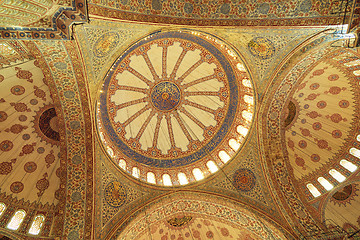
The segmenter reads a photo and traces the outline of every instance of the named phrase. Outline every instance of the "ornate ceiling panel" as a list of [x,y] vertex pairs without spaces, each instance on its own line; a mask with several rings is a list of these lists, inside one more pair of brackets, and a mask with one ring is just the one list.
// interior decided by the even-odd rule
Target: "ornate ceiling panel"
[[79,23],[83,23],[87,21],[87,6],[85,1],[81,0],[61,0],[57,1],[47,0],[34,0],[30,1],[16,0],[2,0],[0,6],[0,36],[4,39],[70,39],[72,32],[71,25],[76,22]]
[[268,221],[231,201],[222,201],[221,198],[217,198],[210,195],[206,195],[206,200],[198,194],[193,194],[184,192],[168,196],[159,200],[148,209],[142,212],[135,217],[129,226],[116,238],[120,240],[131,239],[178,239],[178,240],[190,238],[199,239],[237,239],[241,240],[250,239],[286,239],[283,233],[276,229]]
[[302,181],[305,179],[309,180],[309,175],[312,173],[318,177],[320,168],[330,162],[337,159],[336,155],[348,139],[351,128],[354,124],[353,114],[357,108],[355,98],[355,92],[357,92],[357,82],[348,77],[346,73],[342,70],[328,62],[320,62],[309,72],[305,76],[294,92],[288,106],[284,125],[286,128],[285,136],[287,144],[287,150],[289,154],[289,161],[293,169],[295,177]]
[[309,0],[275,1],[265,1],[261,0],[255,2],[250,0],[246,1],[194,1],[190,0],[180,1],[162,1],[158,0],[132,1],[125,0],[115,3],[110,0],[101,1],[99,0],[91,0],[89,3],[89,14],[112,18],[123,19],[135,21],[173,24],[207,26],[207,25],[228,26],[276,26],[337,25],[342,23],[346,6],[348,6],[347,11],[350,11],[351,1],[347,4],[341,4],[341,1],[329,1],[329,0],[314,2]]
[[1,81],[0,86],[3,92],[1,100],[1,126],[0,139],[2,139],[0,144],[2,161],[0,177],[2,184],[1,191],[9,195],[15,196],[19,199],[23,198],[31,202],[47,203],[57,205],[56,191],[58,190],[60,181],[56,171],[59,167],[60,136],[59,131],[58,119],[50,93],[44,76],[36,61],[32,60],[25,63],[11,67],[4,68],[0,70],[0,75]]
[[209,170],[205,167],[209,160],[215,165],[222,166],[239,148],[242,140],[246,134],[252,119],[253,106],[252,87],[245,69],[236,53],[219,40],[199,32],[174,31],[151,34],[125,51],[115,63],[106,78],[100,94],[100,99],[97,109],[100,137],[108,153],[113,160],[123,166],[124,161],[128,164],[123,168],[141,179],[147,179],[147,172],[155,172],[155,183],[167,185],[161,177],[165,173],[170,175],[171,180],[170,184],[181,184],[178,179],[178,167],[182,167],[181,172],[187,176],[188,181],[194,181],[193,175],[198,180],[192,169],[199,168],[206,174]]

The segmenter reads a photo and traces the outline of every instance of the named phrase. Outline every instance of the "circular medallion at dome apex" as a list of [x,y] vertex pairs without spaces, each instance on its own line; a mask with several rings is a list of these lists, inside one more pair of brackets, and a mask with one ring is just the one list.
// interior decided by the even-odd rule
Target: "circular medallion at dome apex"
[[155,85],[151,91],[150,98],[151,98],[151,102],[155,108],[161,111],[167,111],[172,110],[179,104],[181,95],[180,92],[179,87],[174,83],[166,81],[164,81]]
[[140,172],[140,179],[147,178],[143,174],[151,170],[157,176],[164,173],[170,174],[171,179],[176,172],[174,168],[182,167],[183,172],[190,171],[195,167],[203,167],[207,161],[212,160],[219,166],[223,164],[218,158],[219,152],[226,149],[230,156],[236,152],[229,144],[230,139],[237,149],[246,134],[240,136],[237,129],[240,124],[243,129],[248,129],[251,123],[253,108],[252,86],[245,68],[237,54],[223,42],[218,39],[204,33],[187,31],[155,32],[145,37],[132,45],[115,61],[104,80],[97,108],[97,122],[101,140],[110,157],[117,163],[123,159],[127,164],[126,170],[131,173],[131,167],[136,167]]

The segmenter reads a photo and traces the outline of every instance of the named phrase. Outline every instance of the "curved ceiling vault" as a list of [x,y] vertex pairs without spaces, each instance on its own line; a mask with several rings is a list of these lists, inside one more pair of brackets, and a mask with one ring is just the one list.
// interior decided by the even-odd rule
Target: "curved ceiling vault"
[[[360,226],[359,206],[360,132],[359,120],[360,58],[358,51],[345,48],[334,48],[331,42],[340,43],[342,35],[329,34],[329,26],[343,23],[357,23],[359,19],[356,2],[295,0],[289,1],[163,1],[155,0],[87,1],[0,0],[0,91],[0,233],[10,238],[29,239],[247,239],[294,239],[323,233],[330,236],[335,228],[342,237],[357,232]],[[40,40],[32,41],[13,41],[18,38]],[[254,75],[259,64],[263,74]],[[195,29],[186,29],[178,25],[188,25]],[[290,34],[290,38],[271,38]],[[250,26],[272,26],[267,29]],[[88,12],[93,21],[88,23]],[[278,46],[274,41],[283,41]]]
[[[309,229],[305,235],[315,237],[323,231],[327,234],[331,234],[331,231],[338,231],[341,236],[350,235],[357,230],[359,212],[350,212],[349,207],[357,207],[357,174],[359,167],[359,126],[359,85],[358,74],[359,57],[357,52],[345,49],[336,49],[325,45],[321,48],[316,48],[309,51],[310,48],[299,50],[308,53],[305,57],[298,59],[282,73],[282,80],[271,90],[274,97],[267,100],[267,105],[263,109],[266,113],[266,119],[263,126],[267,133],[269,148],[266,149],[272,161],[268,166],[273,175],[273,180],[280,187],[278,193],[284,197],[283,201],[289,212],[293,211],[293,218],[304,229]],[[333,228],[329,230],[320,230],[322,226]],[[322,223],[321,227],[317,222]]]

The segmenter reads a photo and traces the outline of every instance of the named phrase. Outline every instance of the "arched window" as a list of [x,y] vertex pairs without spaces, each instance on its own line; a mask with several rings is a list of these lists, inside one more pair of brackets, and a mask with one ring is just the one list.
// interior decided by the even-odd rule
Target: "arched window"
[[120,159],[119,162],[119,164],[120,168],[121,168],[126,171],[126,161],[124,159]]
[[185,185],[189,183],[189,182],[185,174],[181,172],[178,173],[178,178],[179,182],[181,185]]
[[198,181],[204,179],[204,177],[203,173],[199,168],[195,168],[194,170],[193,168],[193,174],[196,180]]
[[251,122],[253,114],[250,112],[245,110],[243,111],[242,112],[242,117],[249,122]]
[[[358,137],[356,138],[358,142],[359,141],[360,143],[360,134],[356,136]],[[359,71],[360,71],[360,70],[359,69]]]
[[223,163],[227,163],[230,159],[231,157],[227,154],[229,153],[227,153],[223,150],[221,150],[218,155],[220,159]]
[[208,168],[211,173],[214,173],[218,171],[218,168],[216,164],[212,161],[208,161],[206,164]]
[[245,87],[252,88],[251,81],[249,79],[245,78],[242,80],[242,83]]
[[29,234],[36,235],[40,234],[41,228],[45,220],[45,217],[42,215],[37,215],[34,219],[31,226],[29,230]]
[[112,148],[108,147],[107,146],[107,151],[110,156],[113,157],[114,157],[114,153]]
[[356,171],[358,167],[354,164],[344,159],[343,158],[340,162],[340,165],[347,169],[347,170],[351,172],[355,172]]
[[168,174],[164,174],[162,177],[163,181],[163,185],[166,186],[172,186],[172,182],[170,176]]
[[357,71],[353,71],[353,74],[356,76],[360,76],[360,70],[355,70]]
[[[238,65],[236,65],[239,71],[247,72],[246,71],[246,70],[243,64],[239,63],[236,64]],[[243,83],[246,87],[246,85],[244,84],[244,80],[245,80],[244,78]],[[251,84],[250,85],[251,87]]]
[[235,151],[237,151],[240,147],[240,143],[238,142],[234,139],[230,139],[229,142],[229,146]]
[[4,203],[0,203],[0,216],[5,212],[6,206]]
[[329,172],[329,174],[339,182],[342,182],[346,180],[346,179],[341,173],[334,169],[331,169]]
[[349,151],[351,155],[356,156],[354,157],[360,158],[360,150],[356,148],[351,148]]
[[249,104],[252,105],[254,104],[254,101],[253,96],[245,95],[244,96],[244,101]]
[[321,194],[318,190],[313,184],[310,183],[306,185],[311,194],[316,198],[317,197],[321,195]]
[[132,171],[132,175],[136,178],[139,178],[140,176],[140,172],[138,168],[137,167],[133,167]]
[[247,135],[248,131],[248,129],[241,125],[238,125],[237,128],[237,132],[244,137]]
[[322,177],[320,177],[319,176],[318,181],[325,189],[329,191],[329,190],[333,189],[333,185],[326,179]]
[[152,172],[148,172],[147,175],[147,182],[154,184],[156,184],[155,174]]
[[24,210],[18,210],[13,216],[7,226],[7,228],[13,230],[17,230],[20,226],[25,217],[26,213]]

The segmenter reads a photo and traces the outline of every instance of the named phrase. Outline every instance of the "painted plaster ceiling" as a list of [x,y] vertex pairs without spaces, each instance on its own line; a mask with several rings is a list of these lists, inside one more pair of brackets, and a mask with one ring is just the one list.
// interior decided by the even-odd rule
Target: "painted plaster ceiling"
[[[252,86],[242,62],[238,55],[219,40],[199,32],[181,31],[172,31],[151,34],[125,51],[114,64],[106,77],[100,95],[97,112],[98,116],[98,126],[101,139],[111,158],[124,169],[130,172],[136,167],[140,171],[136,176],[146,180],[148,172],[155,173],[157,181],[152,182],[167,185],[160,179],[165,174],[170,174],[172,184],[180,184],[177,175],[181,170],[175,168],[182,167],[181,172],[187,176],[188,182],[196,179],[192,171],[196,168],[201,169],[206,176],[209,172],[205,164],[210,161],[219,167],[231,159],[228,159],[238,151],[252,120],[253,107]],[[99,51],[107,51],[111,46],[111,41],[105,38],[99,44]],[[109,33],[107,38],[116,38],[116,35]],[[101,47],[106,44],[106,48]]]
[[[89,3],[89,13],[92,15],[137,21],[187,25],[196,25],[201,26],[205,25],[230,26],[237,25],[244,26],[269,26],[273,25],[277,26],[282,25],[292,26],[301,25],[334,25],[341,24],[344,19],[339,16],[343,16],[345,11],[351,11],[349,5],[341,4],[341,1],[316,1],[304,0],[282,1],[242,1],[235,0],[231,1],[200,1],[196,0],[174,1],[149,0],[143,1],[132,1],[124,0],[117,3],[110,1],[91,0]],[[349,4],[352,4],[350,0]]]
[[35,206],[39,204],[43,205],[48,204],[54,207],[58,202],[59,197],[58,190],[60,186],[59,171],[60,161],[59,163],[60,141],[59,126],[54,103],[47,84],[48,84],[36,60],[28,60],[19,64],[7,66],[0,69],[0,86],[3,93],[0,101],[1,107],[0,113],[1,117],[0,139],[1,157],[1,193],[23,201],[28,201]]
[[168,196],[167,200],[163,200],[159,203],[155,204],[145,212],[139,214],[117,239],[122,240],[139,239],[143,240],[150,239],[158,239],[167,240],[174,239],[178,240],[193,239],[236,239],[240,240],[261,239],[286,239],[284,235],[275,228],[274,226],[264,219],[254,215],[246,209],[234,209],[231,201],[223,202],[219,199],[210,197],[207,201],[194,198],[185,193]]
[[[44,239],[265,239],[296,239],[310,235],[316,240],[321,235],[331,235],[330,229],[341,229],[341,236],[350,235],[359,228],[359,168],[360,164],[359,103],[359,51],[333,47],[342,45],[342,35],[335,35],[327,26],[341,23],[346,6],[336,1],[215,2],[211,1],[88,1],[59,2],[61,12],[32,8],[34,17],[16,22],[19,14],[13,11],[14,25],[31,24],[25,28],[18,26],[0,26],[1,36],[8,39],[17,38],[48,39],[44,41],[0,41],[0,122],[0,182],[0,233],[13,238]],[[38,236],[29,235],[30,226],[38,213],[44,216],[44,224]],[[23,211],[24,221],[18,230],[10,230],[7,225],[16,211]],[[16,4],[28,8],[36,1],[27,2],[7,1],[6,9]],[[225,28],[219,26],[251,25],[274,26],[267,28]],[[194,31],[177,26],[159,25],[154,23],[193,25]],[[322,25],[322,27],[282,28],[288,26]],[[116,19],[138,21],[142,23],[121,22]],[[336,170],[344,179],[330,173]],[[324,184],[318,177],[325,179],[331,186]],[[356,5],[352,16],[357,19]],[[92,21],[85,23],[89,15]],[[38,7],[46,2],[37,2]],[[71,39],[67,41],[49,39]],[[310,191],[315,188],[319,194]]]

